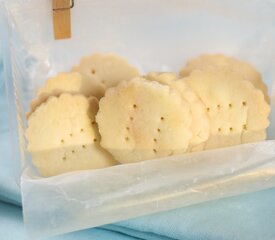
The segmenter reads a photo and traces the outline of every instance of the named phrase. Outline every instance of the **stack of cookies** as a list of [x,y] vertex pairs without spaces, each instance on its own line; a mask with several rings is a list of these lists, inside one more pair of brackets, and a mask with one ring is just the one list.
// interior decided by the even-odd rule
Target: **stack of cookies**
[[82,60],[68,73],[59,73],[56,77],[50,78],[42,88],[38,90],[37,97],[30,103],[30,111],[27,115],[28,125],[26,132],[28,143],[28,150],[31,154],[33,162],[43,176],[52,176],[71,171],[101,168],[123,163],[130,163],[191,152],[231,146],[244,143],[261,141],[266,139],[266,130],[269,124],[268,116],[270,112],[269,99],[266,86],[257,70],[247,63],[222,55],[203,55],[188,62],[179,74],[158,72],[151,72],[144,76],[140,75],[139,71],[125,60],[114,55],[95,54]]

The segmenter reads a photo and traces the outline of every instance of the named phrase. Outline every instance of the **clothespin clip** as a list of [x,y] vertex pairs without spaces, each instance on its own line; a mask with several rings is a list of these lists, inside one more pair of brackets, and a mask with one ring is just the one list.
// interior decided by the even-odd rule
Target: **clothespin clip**
[[70,38],[71,36],[71,15],[70,11],[74,6],[74,0],[52,0],[52,8],[53,20],[54,36],[56,40]]

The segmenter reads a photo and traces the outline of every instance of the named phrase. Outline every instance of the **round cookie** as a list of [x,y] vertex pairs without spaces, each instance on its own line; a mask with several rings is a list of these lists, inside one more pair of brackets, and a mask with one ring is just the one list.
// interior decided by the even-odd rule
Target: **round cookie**
[[254,86],[262,91],[267,102],[270,102],[270,99],[268,95],[268,91],[267,87],[263,81],[261,76],[259,72],[251,65],[247,63],[234,58],[230,57],[220,54],[205,54],[191,60],[187,62],[186,66],[180,71],[180,76],[185,77],[189,75],[193,70],[199,69],[201,70],[209,68],[218,67],[226,67],[233,71],[242,74],[243,78],[251,82]]
[[266,131],[266,129],[261,129],[263,130],[247,131],[243,131],[241,138],[242,143],[258,142],[261,141],[265,140],[267,136]]
[[181,98],[179,94],[168,86],[139,77],[122,83],[116,87],[108,89],[104,97],[100,100],[98,113],[96,118],[101,136],[101,146],[106,149],[114,156],[116,160],[122,163],[129,163],[173,155],[173,154],[186,152],[192,135],[191,128],[191,116],[189,104]]
[[98,110],[98,100],[94,97],[88,98],[82,95],[63,94],[58,97],[51,97],[45,102],[40,105],[30,117],[28,121],[28,127],[26,131],[26,136],[28,143],[27,149],[32,155],[32,160],[35,165],[43,176],[52,176],[71,171],[101,168],[114,165],[116,163],[112,156],[99,145],[100,137],[95,120],[95,115]]
[[176,90],[180,93],[181,97],[190,104],[190,108],[192,119],[191,129],[192,131],[192,137],[190,141],[189,151],[196,151],[203,150],[204,146],[204,142],[208,139],[210,130],[209,121],[205,105],[202,102],[194,92],[183,79],[178,79],[177,75],[173,73],[163,73],[151,72],[147,75],[147,79],[159,82],[167,85]]
[[80,61],[79,65],[73,67],[71,71],[76,71],[88,77],[92,81],[100,82],[104,85],[106,89],[110,87],[116,86],[120,82],[129,80],[140,75],[138,70],[134,67],[129,64],[125,59],[112,54],[94,54],[84,58]]
[[174,81],[178,79],[178,77],[175,73],[169,72],[149,72],[146,77],[146,79],[153,81],[155,81],[164,84],[169,85]]
[[221,68],[217,69],[194,70],[190,76],[186,78],[186,81],[196,94],[198,95],[205,105],[207,109],[210,122],[210,137],[207,141],[205,147],[207,149],[230,146],[243,143],[243,136],[255,131],[261,131],[268,127],[269,123],[268,116],[270,112],[270,107],[265,100],[262,91],[254,87],[251,82],[244,80],[241,74],[232,71],[227,68]]
[[101,83],[93,81],[84,76],[77,72],[71,72],[69,73],[59,73],[54,77],[50,78],[46,81],[45,85],[38,90],[37,95],[35,99],[31,101],[30,106],[30,110],[26,117],[29,117],[32,113],[39,105],[47,100],[51,96],[58,96],[63,93],[70,93],[74,94],[77,93],[82,94],[86,96],[94,96],[99,99],[104,95],[104,87]]

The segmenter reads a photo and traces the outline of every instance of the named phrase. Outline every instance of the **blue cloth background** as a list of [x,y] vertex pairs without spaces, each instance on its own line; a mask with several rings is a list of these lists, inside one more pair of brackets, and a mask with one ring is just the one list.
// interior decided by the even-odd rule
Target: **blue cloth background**
[[[275,189],[270,189],[264,191],[213,201],[206,203],[178,209],[171,211],[133,219],[97,228],[90,229],[67,234],[51,238],[53,240],[89,239],[98,240],[130,240],[137,239],[156,240],[171,239],[194,240],[261,240],[275,240]],[[1,60],[0,62],[0,201],[0,239],[15,240],[26,239],[23,224],[20,194],[20,190],[13,177],[13,167],[11,163],[12,148],[8,123],[8,108],[3,81]]]

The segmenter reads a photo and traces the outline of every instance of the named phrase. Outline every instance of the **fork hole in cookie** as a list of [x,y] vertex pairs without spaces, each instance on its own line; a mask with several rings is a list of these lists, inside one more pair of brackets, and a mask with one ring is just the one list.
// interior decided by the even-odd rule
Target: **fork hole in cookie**
[[126,127],[126,130],[129,131],[131,129],[128,127]]
[[157,139],[155,138],[152,140],[155,142],[157,142]]
[[95,138],[92,140],[95,142],[97,142],[97,139]]
[[64,161],[66,161],[66,157],[65,156],[61,159]]
[[129,141],[129,137],[125,137],[125,140],[128,141]]
[[228,129],[232,132],[233,131],[233,127],[231,127]]
[[208,113],[210,110],[210,108],[208,107],[206,109]]
[[160,120],[163,121],[164,121],[164,117],[161,117]]
[[72,150],[72,153],[75,153],[75,150]]
[[94,121],[92,121],[92,125],[95,125],[97,123]]
[[243,124],[243,129],[246,130],[247,130],[247,125],[245,124]]
[[155,149],[152,150],[154,151],[152,152],[157,153],[157,150]]
[[243,101],[242,104],[244,106],[246,106],[246,101]]
[[81,132],[83,132],[85,130],[81,128],[80,131]]
[[218,108],[222,107],[218,104],[217,107]]
[[159,127],[157,130],[157,132],[160,132],[161,131]]
[[135,104],[133,104],[133,108],[136,109],[137,107],[137,105]]
[[96,72],[95,69],[92,69],[91,72],[93,74],[97,73]]
[[130,117],[130,119],[132,122],[134,118],[132,117]]
[[64,139],[60,139],[62,140],[59,142],[64,143],[65,142]]
[[82,148],[86,148],[86,145],[82,145]]
[[221,132],[222,129],[220,128],[218,128],[218,132]]
[[232,103],[229,103],[228,106],[230,108],[232,108]]
[[70,137],[74,136],[72,135],[74,134],[70,133]]

